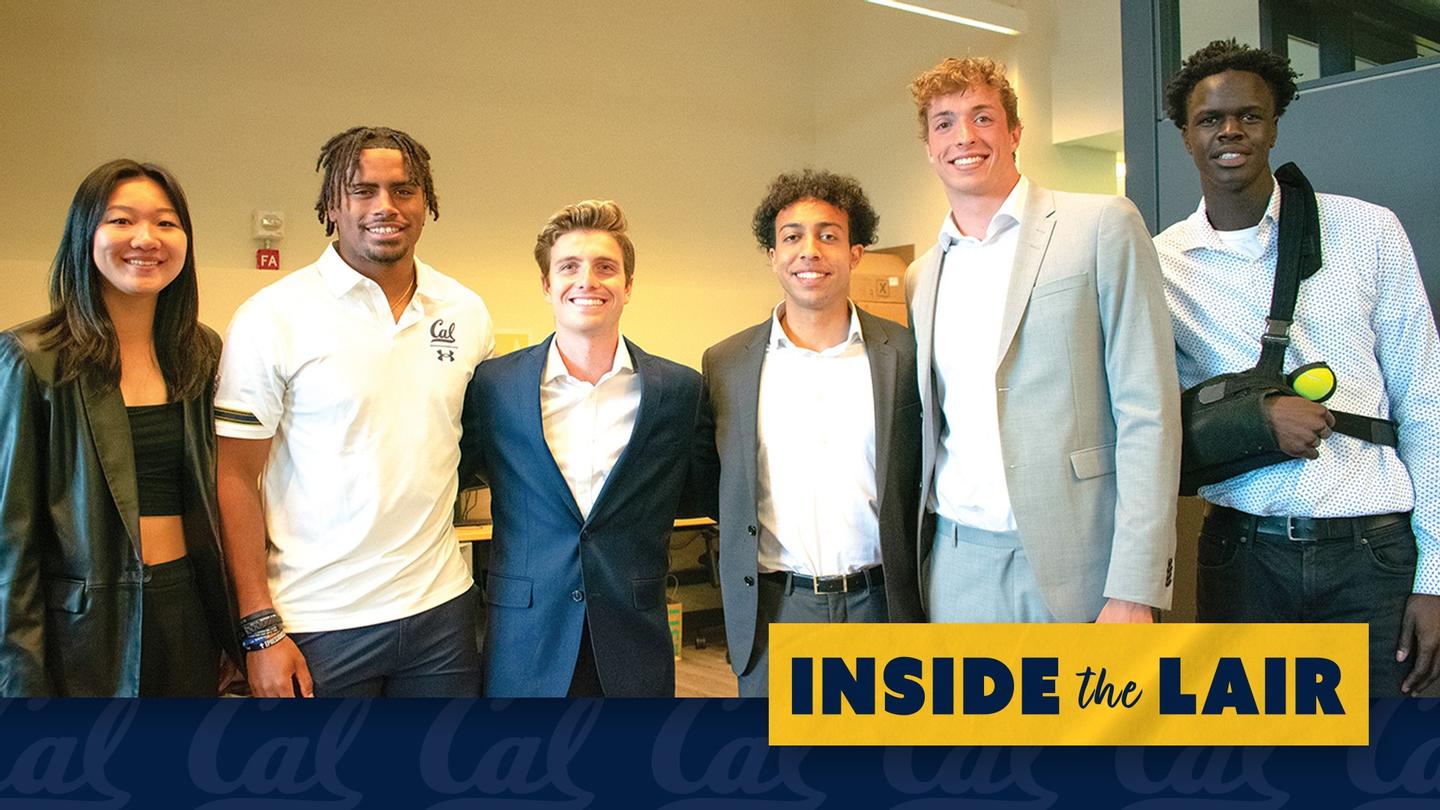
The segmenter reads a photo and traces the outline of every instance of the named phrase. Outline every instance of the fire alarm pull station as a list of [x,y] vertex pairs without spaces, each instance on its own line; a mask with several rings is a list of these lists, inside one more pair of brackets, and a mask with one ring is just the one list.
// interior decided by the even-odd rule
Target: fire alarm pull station
[[254,238],[263,244],[256,252],[256,270],[276,270],[281,270],[279,249],[271,245],[284,237],[284,215],[282,211],[254,210],[252,217],[252,233]]

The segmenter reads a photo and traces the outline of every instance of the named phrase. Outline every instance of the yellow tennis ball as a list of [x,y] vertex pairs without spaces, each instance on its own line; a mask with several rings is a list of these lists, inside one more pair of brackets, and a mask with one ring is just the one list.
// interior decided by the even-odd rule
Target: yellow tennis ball
[[1336,385],[1336,378],[1334,372],[1327,366],[1318,366],[1304,370],[1293,378],[1292,387],[1297,394],[1311,401],[1318,402],[1325,400],[1334,392]]

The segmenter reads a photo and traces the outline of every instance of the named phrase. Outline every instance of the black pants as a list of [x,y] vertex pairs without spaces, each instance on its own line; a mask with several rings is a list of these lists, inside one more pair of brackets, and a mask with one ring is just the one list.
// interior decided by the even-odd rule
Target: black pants
[[883,584],[842,593],[820,594],[798,587],[788,577],[783,584],[771,576],[762,574],[757,585],[757,627],[751,654],[746,670],[738,676],[738,695],[743,698],[768,697],[769,671],[769,625],[775,623],[883,623],[888,621],[888,602]]
[[336,630],[289,634],[306,659],[317,697],[476,697],[479,693],[480,681],[475,622],[478,588],[472,584],[465,593],[414,615],[372,625]]
[[220,651],[211,634],[195,579],[192,563],[187,556],[147,568],[149,576],[143,588],[141,661],[139,693],[141,697],[215,697],[218,693]]
[[1395,656],[1403,614],[1416,574],[1417,548],[1409,522],[1403,522],[1360,536],[1298,543],[1272,534],[1238,534],[1207,517],[1198,542],[1197,617],[1200,622],[1349,622],[1369,624],[1370,689],[1373,697],[1395,697],[1413,659],[1397,664]]
[[583,627],[575,668],[571,683],[566,696],[570,698],[581,698],[604,697],[603,688],[598,674],[598,670],[593,648],[593,643],[588,626],[588,614]]

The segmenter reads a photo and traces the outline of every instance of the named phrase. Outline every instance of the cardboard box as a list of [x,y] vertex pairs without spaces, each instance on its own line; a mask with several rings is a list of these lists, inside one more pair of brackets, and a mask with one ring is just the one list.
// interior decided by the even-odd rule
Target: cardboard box
[[850,296],[857,305],[871,314],[908,325],[904,294],[904,277],[907,265],[903,259],[894,255],[878,253],[866,253],[852,274]]

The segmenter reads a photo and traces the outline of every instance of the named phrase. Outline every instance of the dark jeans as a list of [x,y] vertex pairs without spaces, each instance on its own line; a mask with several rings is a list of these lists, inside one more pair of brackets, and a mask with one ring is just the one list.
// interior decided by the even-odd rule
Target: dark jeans
[[317,697],[477,697],[480,690],[478,650],[476,646],[476,606],[478,590],[473,584],[467,592],[434,608],[406,618],[358,628],[321,632],[289,634],[305,657]]
[[1220,531],[1216,522],[1207,517],[1198,542],[1197,617],[1200,622],[1349,622],[1369,624],[1370,685],[1372,697],[1400,696],[1399,686],[1412,662],[1396,663],[1395,656],[1404,609],[1414,583],[1418,550],[1408,521],[1362,536],[1301,543],[1270,534],[1238,535]]
[[148,578],[143,587],[140,676],[139,695],[143,697],[217,697],[219,686],[220,649],[212,636],[196,582],[192,562],[187,556],[172,561],[148,567]]

